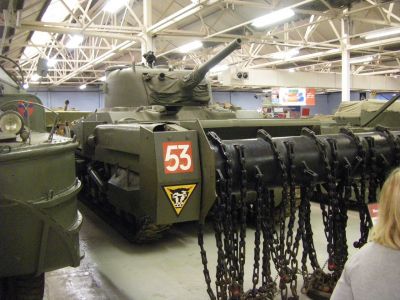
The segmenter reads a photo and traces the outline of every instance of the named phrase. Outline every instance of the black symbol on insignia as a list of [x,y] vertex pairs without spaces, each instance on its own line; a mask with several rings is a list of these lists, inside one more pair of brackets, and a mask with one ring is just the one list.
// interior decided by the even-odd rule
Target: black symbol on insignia
[[188,197],[189,193],[189,188],[179,188],[177,189],[170,189],[172,193],[171,197],[174,202],[174,206],[177,208],[181,208],[184,206],[185,202]]
[[179,216],[182,210],[187,203],[193,192],[196,187],[196,184],[186,184],[186,185],[164,186],[163,188],[165,193],[173,207],[177,216]]

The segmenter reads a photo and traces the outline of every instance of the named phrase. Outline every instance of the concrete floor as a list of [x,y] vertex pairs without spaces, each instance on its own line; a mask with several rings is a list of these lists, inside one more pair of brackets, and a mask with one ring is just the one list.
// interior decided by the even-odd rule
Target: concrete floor
[[[81,248],[86,252],[79,268],[66,268],[46,274],[45,300],[51,300],[74,299],[78,300],[105,299],[122,299],[147,300],[170,299],[178,300],[199,299],[208,299],[205,286],[197,241],[197,224],[189,223],[176,225],[164,239],[149,245],[134,245],[129,243],[83,205],[80,209],[84,217],[84,222],[81,232]],[[314,234],[314,240],[320,263],[322,266],[327,258],[326,251],[326,243],[323,231],[320,209],[318,204],[312,203],[312,223]],[[357,212],[349,211],[348,240],[350,254],[356,251],[350,244],[360,236],[358,227],[359,221]],[[249,227],[248,232],[246,260],[246,288],[250,287],[252,270],[253,254],[253,230]],[[209,270],[214,275],[216,258],[215,243],[213,232],[207,231],[205,237],[205,245],[210,263]],[[301,294],[300,299],[309,299]],[[302,285],[299,279],[299,290]]]

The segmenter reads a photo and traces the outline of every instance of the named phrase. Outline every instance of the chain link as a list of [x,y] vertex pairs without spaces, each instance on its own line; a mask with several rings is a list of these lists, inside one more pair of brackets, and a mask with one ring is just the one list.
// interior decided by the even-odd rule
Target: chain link
[[[199,225],[198,240],[208,294],[211,300],[227,299],[231,300],[274,299],[279,290],[282,299],[298,299],[297,288],[297,275],[302,274],[304,283],[302,292],[306,293],[312,290],[328,293],[332,291],[343,270],[348,254],[346,231],[348,218],[347,213],[347,206],[351,201],[353,190],[360,215],[360,239],[353,244],[357,248],[366,243],[371,222],[367,207],[367,186],[369,202],[375,201],[377,190],[382,183],[390,164],[385,156],[377,151],[374,136],[367,136],[361,138],[348,129],[342,127],[341,132],[357,147],[353,162],[343,155],[339,158],[338,139],[334,137],[320,137],[308,129],[303,129],[302,134],[312,140],[316,146],[324,176],[315,173],[306,163],[295,156],[295,141],[287,140],[280,144],[262,129],[257,132],[258,142],[264,141],[266,145],[266,154],[272,154],[276,165],[273,170],[277,173],[282,191],[281,203],[276,207],[274,190],[265,185],[267,172],[255,163],[252,167],[246,160],[250,152],[241,144],[226,144],[213,132],[208,133],[209,140],[215,146],[223,160],[220,169],[216,169],[216,200],[211,211],[217,250],[217,260],[215,284],[216,288],[215,294],[211,286],[212,282],[208,268],[207,256],[204,247],[204,223]],[[321,269],[314,244],[311,222],[311,200],[319,199],[327,244],[328,260]],[[251,288],[245,292],[244,285],[244,272],[246,256],[246,240],[247,218],[250,209],[255,222],[254,257]],[[385,128],[381,127],[376,129],[384,136],[391,149],[392,157],[396,164],[400,164],[400,140]],[[255,180],[251,187],[255,192],[255,198],[249,196],[249,173]],[[296,208],[296,181],[300,187],[300,206]],[[302,247],[300,271],[298,258],[300,243]],[[273,279],[271,266],[276,269],[278,276]],[[233,184],[238,185],[233,193]],[[290,214],[286,221],[286,211]],[[297,218],[297,230],[294,229]],[[312,269],[308,271],[308,262]],[[329,271],[324,271],[326,264]],[[300,177],[297,182],[296,174]]]
[[367,206],[365,199],[366,195],[366,183],[367,163],[366,156],[367,154],[363,144],[359,136],[355,135],[354,132],[347,128],[341,128],[340,132],[348,136],[356,145],[357,149],[357,153],[355,165],[353,167],[353,172],[361,166],[360,177],[360,182],[359,186],[354,180],[352,184],[356,199],[358,207],[360,219],[360,236],[359,240],[353,243],[354,247],[361,248],[367,241],[369,230],[372,225]]

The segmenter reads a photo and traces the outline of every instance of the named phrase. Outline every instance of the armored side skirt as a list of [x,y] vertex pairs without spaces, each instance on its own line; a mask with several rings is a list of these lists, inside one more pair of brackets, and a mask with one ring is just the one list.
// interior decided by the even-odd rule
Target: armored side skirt
[[79,240],[78,234],[82,221],[82,217],[77,208],[76,196],[81,187],[81,182],[75,178],[74,157],[74,150],[77,144],[67,143],[37,146],[29,147],[23,150],[17,149],[8,153],[0,155],[0,217],[0,277],[37,274],[67,266],[78,266],[80,261]]

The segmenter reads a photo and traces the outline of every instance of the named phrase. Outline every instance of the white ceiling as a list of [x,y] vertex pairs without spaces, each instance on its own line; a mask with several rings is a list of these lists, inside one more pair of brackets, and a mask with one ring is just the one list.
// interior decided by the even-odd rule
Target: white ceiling
[[[341,51],[347,41],[351,57],[372,55],[371,61],[351,64],[352,74],[371,74],[385,76],[400,76],[400,34],[369,40],[365,40],[366,33],[390,27],[400,28],[400,1],[362,0],[358,1],[312,0],[295,1],[291,0],[174,0],[127,0],[126,5],[116,13],[109,13],[103,9],[108,0],[8,0],[1,3],[3,9],[0,15],[0,48],[2,54],[19,62],[30,85],[35,85],[31,77],[36,71],[39,57],[56,59],[55,67],[50,67],[48,75],[40,79],[40,84],[53,86],[64,85],[99,84],[106,68],[111,65],[141,63],[143,51],[153,50],[158,58],[158,64],[168,64],[178,68],[192,68],[208,59],[222,47],[233,39],[239,37],[243,39],[243,47],[227,58],[223,63],[243,68],[291,69],[295,71],[341,72]],[[260,30],[250,24],[256,18],[281,8],[292,8],[296,14],[291,18]],[[177,48],[194,40],[202,40],[204,47],[187,54],[180,53]],[[84,40],[77,48],[71,49],[66,46],[72,35],[83,35]],[[276,59],[274,53],[292,50],[296,49],[299,53],[292,58]],[[10,71],[15,70],[11,64],[4,62],[4,66]],[[110,0],[116,6],[118,0]],[[344,35],[348,23],[348,35]]]

